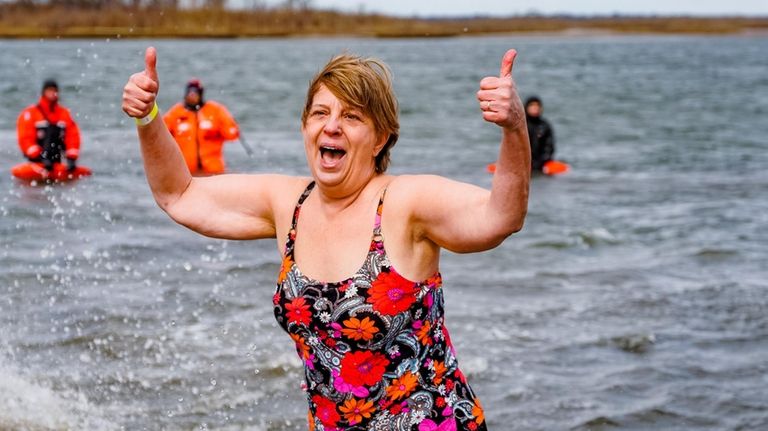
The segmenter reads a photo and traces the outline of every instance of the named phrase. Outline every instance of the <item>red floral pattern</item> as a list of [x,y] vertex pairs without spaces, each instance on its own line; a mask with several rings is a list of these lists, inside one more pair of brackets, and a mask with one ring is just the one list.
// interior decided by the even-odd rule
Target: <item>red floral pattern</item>
[[415,283],[409,281],[395,272],[381,272],[373,282],[371,287],[368,291],[369,296],[367,302],[373,305],[374,310],[389,316],[394,316],[409,309],[416,300],[415,294],[419,291]]
[[372,386],[378,383],[384,373],[389,362],[384,355],[365,350],[363,351],[350,352],[345,355],[341,361],[341,376],[345,381],[354,386]]
[[289,322],[298,324],[309,325],[311,317],[311,313],[309,310],[309,306],[304,298],[298,297],[300,298],[294,298],[290,303],[285,306],[287,310],[287,315]]
[[333,401],[318,395],[311,397],[316,407],[315,410],[315,415],[325,427],[336,427],[338,422],[341,418],[340,414],[336,410],[336,405]]

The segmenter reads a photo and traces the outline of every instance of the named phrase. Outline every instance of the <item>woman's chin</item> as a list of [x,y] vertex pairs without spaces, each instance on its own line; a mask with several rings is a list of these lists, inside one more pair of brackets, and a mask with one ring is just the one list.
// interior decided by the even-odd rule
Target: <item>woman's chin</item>
[[330,171],[320,168],[315,170],[314,174],[314,178],[317,183],[321,185],[329,187],[338,185],[343,182],[345,177],[342,171]]
[[318,158],[314,167],[314,175],[316,180],[323,185],[335,185],[341,183],[347,175],[346,176],[345,164],[346,160],[343,158],[339,160],[323,160],[322,158]]

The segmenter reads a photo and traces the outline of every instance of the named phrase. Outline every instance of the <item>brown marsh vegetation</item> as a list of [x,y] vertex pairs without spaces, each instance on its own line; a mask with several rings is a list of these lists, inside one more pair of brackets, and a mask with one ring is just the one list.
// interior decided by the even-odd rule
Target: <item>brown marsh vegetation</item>
[[561,32],[664,33],[691,34],[735,34],[747,32],[768,32],[768,17],[667,17],[599,16],[594,17],[550,16],[474,17],[441,19],[397,17],[366,13],[346,13],[311,8],[308,1],[286,1],[281,6],[268,7],[261,1],[255,0],[249,9],[226,9],[225,0],[191,0],[195,3],[181,8],[177,0],[20,0],[0,3],[0,38],[61,38],[84,37],[133,38],[149,37],[154,38],[217,38],[307,36],[418,37],[442,37],[504,33]]

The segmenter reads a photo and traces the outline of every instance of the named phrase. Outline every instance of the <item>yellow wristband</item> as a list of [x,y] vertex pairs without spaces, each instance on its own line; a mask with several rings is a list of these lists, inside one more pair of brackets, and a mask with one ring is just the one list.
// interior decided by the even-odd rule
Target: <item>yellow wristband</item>
[[142,118],[135,118],[135,121],[138,126],[145,126],[152,122],[157,116],[159,112],[159,108],[155,102],[152,109],[148,115]]

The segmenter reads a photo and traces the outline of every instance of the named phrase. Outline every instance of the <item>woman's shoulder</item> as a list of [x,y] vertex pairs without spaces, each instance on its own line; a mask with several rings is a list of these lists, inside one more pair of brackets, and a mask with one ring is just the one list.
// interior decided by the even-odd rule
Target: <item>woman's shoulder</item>
[[271,189],[271,193],[275,199],[275,201],[285,205],[291,206],[295,205],[299,198],[307,189],[312,181],[312,178],[308,177],[294,176],[278,174],[265,174],[264,177],[269,181]]
[[284,198],[290,200],[299,197],[312,181],[310,177],[295,176],[283,174],[266,173],[264,174],[246,174],[242,176],[249,182],[259,182],[262,187],[266,187],[272,195],[278,198]]
[[220,189],[236,190],[243,199],[259,199],[268,198],[272,202],[282,203],[296,200],[311,182],[310,178],[282,174],[264,173],[232,173],[200,179],[209,183],[212,190]]
[[387,189],[387,200],[392,202],[401,211],[421,212],[425,210],[430,210],[440,205],[443,200],[450,199],[456,194],[461,194],[468,190],[478,191],[478,186],[461,182],[438,175],[425,174],[417,175],[402,175],[394,177],[390,182]]
[[276,222],[284,221],[286,217],[290,218],[299,199],[311,182],[312,178],[278,174],[236,174],[237,178],[236,188],[244,191],[241,195],[245,202],[252,202],[257,205],[266,203],[271,209],[270,210]]
[[444,177],[436,175],[424,174],[410,174],[404,175],[391,176],[390,180],[387,185],[387,201],[398,206],[405,206],[418,205],[426,199],[447,181],[450,181]]
[[409,174],[403,175],[392,176],[387,187],[388,194],[392,191],[398,194],[409,196],[413,195],[417,196],[428,191],[432,188],[450,180],[441,176],[429,174]]

